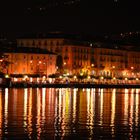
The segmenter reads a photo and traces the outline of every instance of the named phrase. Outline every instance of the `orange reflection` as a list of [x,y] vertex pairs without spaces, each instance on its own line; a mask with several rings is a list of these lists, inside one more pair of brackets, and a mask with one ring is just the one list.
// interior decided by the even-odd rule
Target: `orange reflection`
[[95,110],[95,90],[91,89],[87,89],[87,93],[86,91],[87,97],[87,125],[89,125],[88,128],[90,132],[90,135],[94,135],[93,134],[92,128],[93,129],[94,118],[95,112],[94,114]]
[[[116,109],[115,110],[116,104],[116,89],[113,89],[112,93],[111,104],[111,126],[114,126],[115,117]],[[112,127],[112,135],[114,135],[114,127]]]
[[[136,126],[140,125],[138,124],[139,118],[139,93],[136,93],[135,102],[135,122]],[[137,90],[137,89],[136,88],[136,90]]]
[[2,116],[3,118],[2,113],[2,94],[0,90],[0,137],[2,137]]
[[[5,115],[5,122],[4,123],[5,124],[5,128],[7,128],[8,125],[8,88],[5,89],[5,104],[4,104],[4,110],[6,110],[4,111],[4,115]],[[6,130],[5,130],[6,131]],[[7,133],[7,132],[6,133]]]
[[28,112],[27,119],[28,123],[27,126],[28,135],[31,140],[31,135],[33,130],[32,127],[32,122],[33,124],[32,119],[32,88],[30,88],[28,96],[29,98],[28,97],[29,101],[28,108],[26,109],[28,109],[27,113]]
[[45,121],[44,122],[45,119],[45,110],[46,96],[46,88],[42,88],[42,122],[44,125]]
[[26,129],[27,123],[27,107],[28,93],[28,89],[26,88],[24,88],[24,124],[23,124]]
[[104,95],[103,97],[104,93],[103,94],[104,90],[102,89],[99,90],[100,94],[99,92],[100,96],[100,125],[104,124],[103,123],[103,107],[104,101],[103,99]]
[[41,89],[37,88],[37,122],[36,126],[37,124],[36,128],[37,126],[37,130],[38,136],[37,134],[37,139],[40,139],[41,129],[41,95],[40,90]]

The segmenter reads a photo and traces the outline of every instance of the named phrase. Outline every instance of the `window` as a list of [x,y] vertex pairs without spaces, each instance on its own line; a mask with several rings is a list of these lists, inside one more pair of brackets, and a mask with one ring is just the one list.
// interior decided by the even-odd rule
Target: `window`
[[21,42],[20,45],[23,46],[23,42]]
[[67,47],[65,51],[68,52],[68,48]]
[[40,42],[39,40],[38,45],[41,46],[41,41]]
[[32,45],[35,46],[35,41],[33,39]]
[[56,45],[57,46],[59,46],[59,42],[57,40]]
[[47,41],[45,41],[44,44],[44,46],[47,46]]
[[53,46],[53,42],[51,40],[50,45],[51,46]]

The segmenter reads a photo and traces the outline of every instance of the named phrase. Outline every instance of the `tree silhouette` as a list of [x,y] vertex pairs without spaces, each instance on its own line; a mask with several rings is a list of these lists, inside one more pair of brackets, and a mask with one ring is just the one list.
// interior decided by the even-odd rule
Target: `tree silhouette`
[[62,69],[63,67],[63,59],[61,55],[58,55],[56,61],[56,66],[59,68],[57,69]]

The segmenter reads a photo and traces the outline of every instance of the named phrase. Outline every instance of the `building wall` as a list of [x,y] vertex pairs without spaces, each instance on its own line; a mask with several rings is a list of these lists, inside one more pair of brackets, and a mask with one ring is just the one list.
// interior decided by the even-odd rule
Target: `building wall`
[[89,46],[77,45],[73,45],[65,44],[65,39],[58,39],[54,38],[52,39],[21,39],[17,40],[17,42],[18,46],[35,47],[43,48],[55,53],[62,56],[63,60],[63,67],[66,72],[70,74],[78,73],[79,71],[79,69],[86,68],[88,68],[90,66],[91,52],[91,48]]
[[90,45],[92,46],[78,45],[69,45],[72,43],[65,43],[66,40],[62,38],[60,39],[54,38],[50,38],[52,39],[21,39],[17,40],[18,45],[20,46],[37,47],[47,49],[50,51],[62,56],[63,60],[63,67],[65,71],[66,72],[72,74],[76,74],[80,72],[80,71],[85,72],[89,74],[94,74],[99,76],[101,75],[118,77],[127,76],[134,73],[139,72],[140,66],[140,57],[139,52],[133,51],[121,50],[117,48],[112,49],[108,48],[104,48],[99,43],[99,47],[94,46],[94,44]]
[[99,75],[120,77],[125,75],[126,76],[130,76],[134,71],[136,74],[136,70],[138,72],[140,68],[140,52],[132,51],[130,53],[130,51],[114,49],[104,48],[94,48],[94,55],[93,53],[94,60],[95,70],[98,76]]
[[20,53],[7,53],[8,57],[8,61],[11,63],[8,68],[8,73],[11,74],[40,74],[38,73],[47,75],[52,74],[56,72],[56,55],[46,54],[42,54]]

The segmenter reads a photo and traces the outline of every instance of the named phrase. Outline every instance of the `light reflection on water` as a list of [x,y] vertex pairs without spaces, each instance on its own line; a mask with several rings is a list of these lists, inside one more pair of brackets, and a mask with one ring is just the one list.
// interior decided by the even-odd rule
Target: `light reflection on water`
[[140,100],[140,89],[76,89],[67,89],[39,88],[35,89],[30,88],[20,89],[10,89],[6,88],[0,90],[0,139],[60,139],[71,139],[73,138],[84,139],[140,139]]

